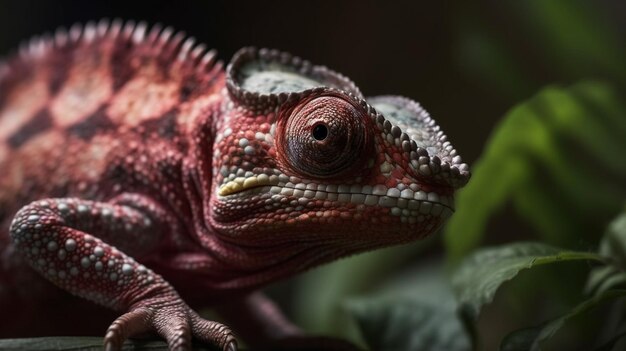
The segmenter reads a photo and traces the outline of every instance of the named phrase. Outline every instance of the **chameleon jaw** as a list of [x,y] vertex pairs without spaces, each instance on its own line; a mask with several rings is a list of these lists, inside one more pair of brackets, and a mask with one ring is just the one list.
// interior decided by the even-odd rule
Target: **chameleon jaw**
[[239,193],[256,188],[275,196],[300,198],[312,201],[337,201],[356,205],[375,206],[383,208],[389,208],[391,215],[402,217],[409,223],[418,221],[417,217],[421,215],[431,215],[445,219],[451,216],[454,211],[453,195],[449,194],[440,194],[432,190],[428,191],[420,190],[414,191],[407,188],[401,192],[396,188],[388,188],[384,185],[366,186],[326,185],[318,185],[314,187],[297,185],[285,179],[281,179],[275,175],[269,176],[265,174],[261,174],[250,177],[238,177],[222,185],[218,190],[218,195],[223,197]]

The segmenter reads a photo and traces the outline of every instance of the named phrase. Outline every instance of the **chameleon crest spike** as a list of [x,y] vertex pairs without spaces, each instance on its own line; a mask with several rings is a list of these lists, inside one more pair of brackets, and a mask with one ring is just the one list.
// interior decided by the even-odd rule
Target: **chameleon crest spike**
[[[169,27],[115,19],[73,26],[23,43],[18,51],[0,64],[0,274],[0,301],[0,309],[7,315],[27,316],[18,320],[0,319],[0,338],[31,330],[33,325],[52,326],[64,334],[79,332],[75,326],[109,325],[102,313],[73,313],[75,300],[62,307],[68,321],[59,325],[51,311],[50,295],[60,292],[47,285],[32,289],[43,277],[74,296],[125,313],[111,324],[105,336],[106,349],[120,349],[124,340],[136,333],[156,330],[172,348],[190,350],[192,337],[227,351],[237,350],[234,335],[226,325],[202,319],[193,309],[214,305],[232,327],[264,335],[250,335],[250,341],[269,340],[275,349],[299,337],[302,345],[317,347],[320,340],[303,337],[258,290],[266,284],[347,255],[416,240],[434,233],[454,211],[454,191],[467,183],[471,173],[430,115],[415,101],[398,96],[365,97],[350,79],[329,69],[277,50],[241,48],[224,71],[214,51]],[[88,314],[96,321],[83,323]]]

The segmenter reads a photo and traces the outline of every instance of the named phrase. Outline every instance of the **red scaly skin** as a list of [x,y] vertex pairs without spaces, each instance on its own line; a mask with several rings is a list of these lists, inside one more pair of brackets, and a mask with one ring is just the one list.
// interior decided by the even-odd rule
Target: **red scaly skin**
[[[433,233],[453,211],[453,192],[469,180],[468,168],[427,113],[417,103],[405,98],[388,96],[365,99],[349,78],[281,52],[246,48],[237,53],[225,73],[212,53],[170,30],[138,23],[103,22],[57,32],[53,39],[35,39],[0,67],[0,309],[15,317],[0,320],[0,336],[92,333],[113,317],[95,304],[123,313],[107,328],[105,346],[116,350],[127,337],[153,331],[166,339],[172,349],[189,350],[192,337],[227,351],[237,349],[233,333],[225,325],[203,319],[192,309],[211,306],[251,344],[269,348],[296,347],[344,350],[354,348],[339,340],[307,337],[281,315],[277,308],[257,290],[265,284],[349,254],[414,241]],[[91,305],[80,302],[65,292],[96,303]],[[85,309],[75,315],[71,306]]]

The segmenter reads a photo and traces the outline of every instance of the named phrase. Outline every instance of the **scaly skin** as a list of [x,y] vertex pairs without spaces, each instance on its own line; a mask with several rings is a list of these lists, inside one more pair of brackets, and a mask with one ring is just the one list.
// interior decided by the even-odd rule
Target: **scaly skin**
[[[427,113],[417,103],[405,98],[388,96],[365,99],[349,78],[281,52],[246,48],[239,51],[224,72],[212,53],[168,29],[140,24],[104,21],[59,32],[51,39],[34,39],[0,67],[0,308],[13,318],[0,319],[0,335],[10,336],[92,332],[110,317],[105,311],[70,297],[64,291],[123,314],[107,328],[105,346],[116,350],[127,337],[153,331],[165,338],[172,349],[189,350],[192,337],[229,351],[237,348],[234,335],[227,326],[200,318],[192,308],[211,306],[251,344],[266,348],[353,349],[348,343],[333,339],[308,337],[281,315],[273,303],[256,291],[266,284],[343,256],[420,239],[436,231],[453,211],[453,192],[469,180],[468,168]],[[89,309],[75,314],[71,306]],[[56,323],[61,312],[64,323]]]

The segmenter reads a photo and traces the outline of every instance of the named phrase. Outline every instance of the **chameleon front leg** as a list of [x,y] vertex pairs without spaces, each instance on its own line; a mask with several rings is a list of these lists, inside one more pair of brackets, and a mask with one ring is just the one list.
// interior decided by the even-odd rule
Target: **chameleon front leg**
[[237,330],[239,335],[257,350],[275,350],[304,351],[308,350],[327,351],[358,351],[362,349],[345,340],[329,337],[308,335],[286,318],[277,305],[263,294],[256,292],[226,304],[221,304],[215,307],[216,311],[224,318],[226,322]]
[[[118,350],[127,337],[153,330],[166,339],[171,350],[190,350],[192,336],[225,350],[237,350],[236,342],[230,329],[219,323],[205,320],[187,306],[171,285],[160,276],[120,250],[126,250],[138,255],[145,254],[156,247],[166,230],[173,230],[172,223],[166,212],[152,200],[139,195],[129,194],[120,196],[108,202],[97,202],[71,198],[63,199],[47,199],[34,202],[22,208],[16,215],[11,225],[10,233],[16,247],[26,258],[32,267],[49,280],[73,294],[113,309],[127,312],[111,324],[107,331],[104,342],[106,350]],[[119,249],[109,243],[116,243],[120,245]]]

